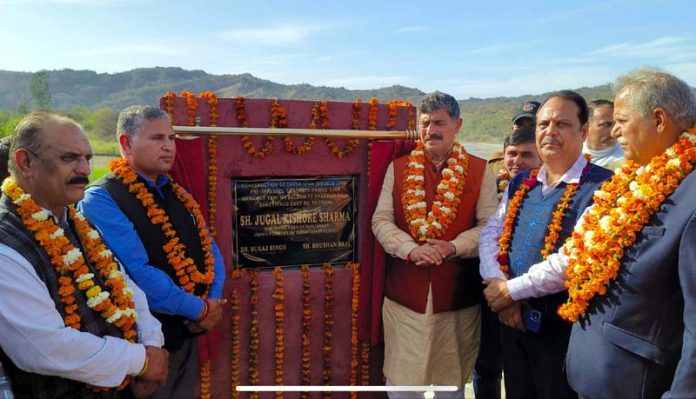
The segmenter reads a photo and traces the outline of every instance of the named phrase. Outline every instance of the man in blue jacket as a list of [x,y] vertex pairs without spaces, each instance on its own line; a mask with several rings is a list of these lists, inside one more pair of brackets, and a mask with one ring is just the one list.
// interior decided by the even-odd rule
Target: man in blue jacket
[[196,206],[195,200],[167,175],[172,166],[176,152],[175,137],[168,114],[158,108],[145,106],[132,106],[122,111],[117,122],[117,132],[122,158],[112,162],[110,166],[111,172],[87,189],[79,207],[100,230],[109,246],[122,262],[128,273],[144,291],[154,315],[161,321],[165,340],[165,348],[171,352],[169,378],[166,385],[155,393],[155,397],[193,397],[198,373],[197,335],[214,327],[222,319],[222,305],[227,301],[221,298],[225,274],[223,259]]

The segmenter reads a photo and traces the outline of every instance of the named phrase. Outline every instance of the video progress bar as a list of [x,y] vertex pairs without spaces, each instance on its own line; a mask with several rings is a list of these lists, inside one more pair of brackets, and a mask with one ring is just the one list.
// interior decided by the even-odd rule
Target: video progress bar
[[460,388],[456,386],[308,386],[242,386],[236,386],[236,390],[242,392],[333,392],[422,392],[454,392]]

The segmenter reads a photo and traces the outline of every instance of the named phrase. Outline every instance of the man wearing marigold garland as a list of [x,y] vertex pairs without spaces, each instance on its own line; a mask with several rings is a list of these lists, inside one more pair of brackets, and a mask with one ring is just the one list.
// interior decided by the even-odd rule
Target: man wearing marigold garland
[[154,397],[193,397],[199,369],[196,335],[214,327],[222,319],[222,305],[227,301],[221,298],[224,279],[224,264],[220,253],[210,234],[195,200],[167,175],[173,164],[175,155],[175,137],[168,114],[158,108],[147,106],[132,106],[123,110],[118,118],[117,132],[122,158],[111,162],[111,172],[88,188],[79,206],[101,231],[109,245],[123,263],[130,276],[141,286],[156,317],[162,322],[166,348],[170,351],[170,377],[166,385],[156,392]]
[[[581,153],[583,141],[587,131],[588,108],[584,98],[572,91],[563,91],[553,94],[544,101],[537,114],[536,143],[543,164],[540,168],[519,172],[510,183],[498,210],[482,231],[480,248],[481,274],[486,283],[523,275],[531,265],[538,262],[559,247],[569,235],[578,217],[591,202],[593,192],[599,188],[600,184],[611,176],[611,172],[588,162]],[[562,293],[531,300],[524,311],[529,329],[525,329],[521,302],[513,304],[499,313],[506,397],[511,398],[573,398],[577,395],[571,390],[563,373],[563,363],[570,333],[570,325],[555,315],[555,309],[567,299]]]
[[566,362],[569,384],[582,396],[592,398],[696,398],[696,295],[696,201],[696,174],[691,172],[696,161],[696,128],[696,97],[688,85],[672,75],[649,68],[641,68],[619,77],[615,85],[614,135],[622,147],[628,162],[594,196],[594,205],[587,209],[576,226],[572,236],[558,253],[550,255],[546,261],[533,266],[525,276],[490,286],[486,295],[494,308],[504,307],[512,300],[541,296],[568,288],[569,301],[557,310],[562,317],[574,322]]
[[[500,324],[496,314],[485,305],[481,311],[481,343],[478,357],[475,364],[473,380],[474,392],[477,399],[494,398],[500,398],[503,362],[500,338]],[[539,156],[535,140],[535,128],[531,126],[520,126],[514,125],[514,130],[504,139],[503,162],[501,169],[496,175],[496,182],[498,193],[498,201],[502,200],[511,179],[524,170],[540,167],[542,162]],[[539,104],[534,101],[535,105],[532,123],[536,122],[536,114]],[[517,118],[522,120],[526,122],[527,118]]]
[[[388,385],[458,385],[460,390],[447,396],[440,392],[437,397],[462,397],[464,386],[471,374],[479,345],[481,282],[477,267],[477,250],[480,229],[497,206],[495,179],[485,160],[470,155],[455,139],[462,124],[457,101],[450,95],[434,91],[420,101],[419,129],[420,139],[417,148],[408,155],[396,160],[388,167],[372,225],[376,238],[390,256],[387,267],[385,294],[383,309],[385,352],[384,372]],[[412,398],[417,394],[409,391],[404,397]],[[390,392],[390,397],[399,397],[398,392]]]
[[141,397],[147,395],[167,380],[167,352],[160,348],[163,343],[160,323],[150,314],[144,293],[126,277],[98,234],[81,214],[67,207],[82,198],[90,170],[91,148],[80,126],[70,119],[47,113],[38,112],[27,115],[13,131],[9,160],[10,177],[3,182],[0,203],[0,260],[3,276],[0,283],[0,357],[17,397],[51,398],[118,397],[123,392],[110,389],[139,376],[130,383],[135,395]]

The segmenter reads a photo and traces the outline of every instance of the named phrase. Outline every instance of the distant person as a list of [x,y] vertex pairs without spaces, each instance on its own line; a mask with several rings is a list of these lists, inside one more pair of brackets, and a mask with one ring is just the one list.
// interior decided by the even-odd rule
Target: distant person
[[535,127],[520,127],[513,131],[509,136],[505,138],[503,151],[504,157],[503,169],[496,175],[499,198],[500,200],[510,180],[523,170],[535,168],[540,166],[542,162],[539,156],[535,141]]
[[536,101],[529,101],[524,104],[518,111],[512,119],[512,125],[511,130],[514,130],[520,127],[535,127],[537,114],[539,108],[541,104]]
[[0,182],[4,180],[9,175],[8,166],[9,154],[11,143],[11,136],[6,136],[0,140]]
[[[462,124],[458,102],[450,95],[435,91],[421,99],[419,106],[419,144],[410,154],[397,159],[388,166],[376,210],[372,219],[372,231],[388,255],[383,309],[385,351],[384,370],[388,385],[455,385],[461,388],[458,392],[438,392],[436,398],[461,398],[475,361],[480,339],[480,305],[481,281],[477,268],[477,249],[480,230],[497,205],[493,174],[484,160],[469,154],[455,138]],[[390,398],[407,398],[422,397],[422,393],[408,392],[389,392]]]
[[620,166],[624,163],[624,153],[616,138],[612,137],[611,132],[615,124],[613,117],[614,107],[614,103],[608,100],[601,99],[592,101],[589,105],[590,111],[590,117],[587,137],[583,147],[583,153],[588,154],[591,158],[591,162],[595,164],[612,170]]
[[168,382],[154,394],[153,398],[192,398],[199,372],[198,363],[197,335],[213,328],[222,320],[222,307],[227,301],[221,297],[225,277],[224,262],[193,197],[169,177],[176,153],[175,135],[167,112],[151,106],[134,106],[124,109],[119,115],[116,131],[122,157],[110,163],[110,173],[102,177],[86,190],[84,200],[77,204],[104,234],[113,251],[123,263],[126,270],[145,292],[154,315],[162,322],[166,349],[171,352]]
[[[534,127],[536,122],[536,114],[539,108],[540,103],[536,101],[528,101],[517,110],[512,119],[511,132],[521,127]],[[503,162],[504,157],[502,152],[497,152],[490,155],[488,162],[490,166],[496,174],[501,173],[504,167]]]

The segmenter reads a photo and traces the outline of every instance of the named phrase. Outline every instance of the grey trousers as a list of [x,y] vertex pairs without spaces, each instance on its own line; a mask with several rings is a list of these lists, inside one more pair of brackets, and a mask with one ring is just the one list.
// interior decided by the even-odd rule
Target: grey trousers
[[190,399],[198,396],[195,391],[196,385],[199,375],[199,358],[197,341],[197,337],[184,340],[184,345],[178,351],[170,353],[169,360],[169,371],[167,383],[150,396],[150,399]]

